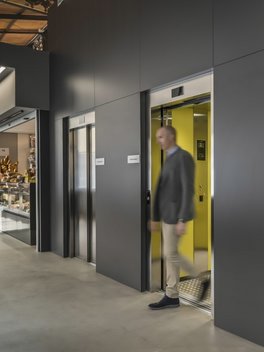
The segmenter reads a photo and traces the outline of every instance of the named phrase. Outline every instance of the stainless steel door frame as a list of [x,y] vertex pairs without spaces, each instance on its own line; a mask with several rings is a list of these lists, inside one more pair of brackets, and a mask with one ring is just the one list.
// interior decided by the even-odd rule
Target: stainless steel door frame
[[89,177],[89,198],[90,196],[89,205],[90,203],[89,212],[89,217],[90,221],[89,222],[90,226],[89,231],[89,240],[88,238],[89,244],[88,252],[89,262],[96,264],[96,226],[95,207],[95,203],[96,181],[96,176],[95,153],[95,124],[89,126],[89,169],[90,170]]
[[69,119],[69,182],[68,186],[69,198],[69,256],[74,257],[76,256],[89,262],[95,263],[96,257],[95,253],[96,243],[95,207],[94,205],[95,201],[95,124],[94,112],[74,117]]
[[[213,71],[209,71],[203,73],[197,74],[162,87],[158,87],[150,91],[149,98],[149,107],[148,128],[151,133],[152,119],[152,109],[165,107],[172,104],[171,103],[187,99],[193,97],[201,95],[205,93],[210,93],[211,97],[211,210],[211,215],[213,219],[214,180],[214,117],[213,113],[214,109],[213,106],[214,102],[213,85],[214,87],[213,78]],[[213,237],[214,233],[213,226],[213,222],[212,220],[211,229],[211,238],[212,242],[211,253],[211,302],[212,302],[211,311],[212,317],[214,317],[214,246]],[[150,268],[149,272],[150,278],[150,290],[152,291],[158,288],[152,280],[152,279],[158,275],[162,276],[161,272],[163,272],[161,264],[159,269],[153,265],[154,262],[151,256],[150,261]],[[148,189],[151,196],[153,189],[152,180],[152,172],[151,168],[152,162],[152,157],[151,153],[152,149],[151,142],[151,134],[148,136],[149,141],[148,145],[149,149],[148,154]],[[182,94],[173,98],[172,91],[182,87]],[[162,287],[162,280],[160,285]]]
[[89,201],[88,197],[90,191],[89,188],[89,155],[88,150],[89,140],[88,129],[87,126],[72,130],[74,143],[73,154],[73,178],[74,210],[74,255],[79,258],[88,261],[88,247],[89,225]]
[[69,233],[68,232],[69,239],[68,243],[69,247],[68,249],[69,253],[69,257],[73,258],[75,253],[74,240],[74,185],[73,164],[73,153],[74,147],[73,130],[69,130],[68,133],[68,144],[69,148],[68,153],[68,194],[69,209],[68,213],[69,219],[68,223]]

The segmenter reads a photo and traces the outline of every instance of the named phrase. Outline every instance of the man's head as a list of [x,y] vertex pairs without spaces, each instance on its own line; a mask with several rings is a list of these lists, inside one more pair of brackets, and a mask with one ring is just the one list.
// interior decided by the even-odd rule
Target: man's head
[[157,141],[160,145],[162,150],[166,150],[165,151],[176,145],[176,131],[174,127],[170,126],[166,126],[158,129],[156,136]]

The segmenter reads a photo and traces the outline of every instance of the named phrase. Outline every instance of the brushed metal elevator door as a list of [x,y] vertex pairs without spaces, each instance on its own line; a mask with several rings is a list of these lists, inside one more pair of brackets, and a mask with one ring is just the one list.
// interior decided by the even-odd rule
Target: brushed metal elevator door
[[88,230],[89,226],[88,211],[88,176],[89,170],[87,150],[87,129],[88,128],[84,127],[79,129],[74,130],[74,147],[73,168],[74,178],[73,176],[74,184],[74,246],[75,250],[74,256],[84,260],[88,260]]
[[96,263],[96,228],[95,205],[96,180],[95,153],[95,127],[93,123],[80,128],[72,129],[70,132],[70,191],[71,196],[70,205],[70,257],[76,257],[94,264]]
[[89,233],[90,231],[89,240],[89,262],[96,264],[96,226],[95,207],[95,203],[96,181],[96,170],[95,159],[96,161],[95,152],[95,126],[90,124],[89,131],[89,169],[90,171],[89,176],[90,188],[89,186],[90,192],[90,209],[89,213],[90,223]]

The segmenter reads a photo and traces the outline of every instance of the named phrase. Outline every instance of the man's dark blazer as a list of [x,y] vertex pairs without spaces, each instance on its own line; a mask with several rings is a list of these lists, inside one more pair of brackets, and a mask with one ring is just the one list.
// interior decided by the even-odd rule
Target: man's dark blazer
[[176,224],[179,219],[186,221],[192,220],[194,215],[194,206],[193,202],[194,190],[194,162],[192,156],[186,151],[178,147],[178,149],[171,155],[167,157],[162,168],[158,182],[154,200],[153,215],[153,221],[162,221],[168,224]]

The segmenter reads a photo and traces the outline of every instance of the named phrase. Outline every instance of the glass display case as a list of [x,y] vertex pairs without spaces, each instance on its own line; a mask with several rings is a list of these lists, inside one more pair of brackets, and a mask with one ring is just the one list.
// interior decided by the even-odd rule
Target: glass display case
[[28,244],[33,245],[36,243],[36,237],[35,204],[35,183],[14,183],[0,182],[0,200],[1,222],[1,231],[11,235]]
[[11,210],[14,210],[15,213],[23,215],[28,215],[29,218],[30,216],[30,184],[28,183],[0,183],[0,204]]

